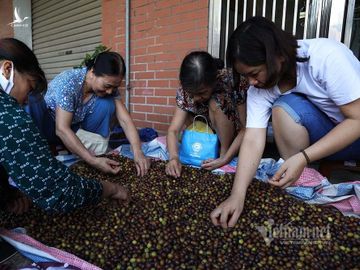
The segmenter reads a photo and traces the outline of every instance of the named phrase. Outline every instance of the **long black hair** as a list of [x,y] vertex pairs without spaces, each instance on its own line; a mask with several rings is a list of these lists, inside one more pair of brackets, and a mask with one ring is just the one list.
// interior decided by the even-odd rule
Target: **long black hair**
[[34,53],[22,42],[14,38],[4,38],[0,40],[0,60],[8,60],[13,62],[14,67],[19,73],[26,74],[32,77],[36,81],[36,85],[33,91],[38,93],[46,91],[47,87],[47,81],[44,73],[40,66],[38,61]]
[[[281,77],[287,80],[295,79],[296,63],[298,61],[303,62],[309,60],[307,59],[297,57],[297,50],[298,46],[296,38],[292,35],[284,31],[273,23],[273,22],[263,17],[253,17],[240,24],[232,34],[229,40],[227,50],[227,62],[233,67],[236,62],[238,61],[249,66],[257,66],[262,64],[266,65],[268,77],[267,80],[267,84],[272,85],[276,85]],[[276,60],[281,56],[284,61],[280,72],[277,68]],[[234,76],[238,76],[234,68]]]
[[124,76],[126,72],[126,68],[124,60],[121,55],[115,52],[107,51],[100,53],[96,56],[96,58],[85,61],[85,64],[89,71],[93,67],[93,71],[96,76],[105,76],[103,75],[112,76],[117,76],[119,75]]
[[219,59],[214,58],[208,53],[204,51],[194,51],[185,56],[182,62],[180,70],[179,78],[182,88],[187,92],[196,95],[197,91],[205,87],[209,87],[213,88],[216,84],[217,74],[218,69],[222,69],[224,67],[224,63]]

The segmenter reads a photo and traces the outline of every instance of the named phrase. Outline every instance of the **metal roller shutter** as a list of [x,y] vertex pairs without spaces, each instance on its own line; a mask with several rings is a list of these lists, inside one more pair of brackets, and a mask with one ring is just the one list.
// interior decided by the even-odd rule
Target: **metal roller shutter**
[[32,10],[33,50],[37,57],[49,81],[62,71],[73,67],[80,64],[86,53],[91,53],[101,42],[101,0],[66,0],[62,1],[54,0],[32,0]]

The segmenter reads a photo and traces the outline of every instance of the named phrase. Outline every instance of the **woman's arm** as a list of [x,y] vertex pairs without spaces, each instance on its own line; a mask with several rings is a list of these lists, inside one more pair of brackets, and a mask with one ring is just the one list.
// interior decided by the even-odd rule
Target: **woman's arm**
[[71,126],[73,114],[64,110],[57,106],[56,111],[56,134],[62,141],[69,151],[77,155],[90,165],[97,168],[102,171],[108,173],[116,174],[120,171],[119,163],[113,160],[106,158],[93,156],[84,146],[74,132],[72,131]]
[[241,128],[231,144],[228,150],[223,157],[218,158],[209,162],[204,163],[202,164],[202,168],[209,170],[213,170],[225,165],[229,163],[239,152],[240,146],[244,137],[246,120],[246,103],[238,105],[237,109],[240,117]]
[[165,170],[168,175],[175,177],[180,177],[181,173],[181,164],[179,160],[178,149],[178,138],[179,134],[184,127],[186,120],[189,115],[189,113],[183,110],[178,107],[176,107],[175,113],[172,120],[168,130],[167,139],[167,148],[169,152],[169,161],[167,165]]
[[[312,145],[305,149],[305,151],[311,162],[315,161],[335,153],[343,149],[355,141],[360,138],[360,98],[350,103],[339,107],[345,118],[345,120],[340,123],[321,139]],[[301,152],[294,155],[285,161],[278,171],[273,177],[270,183],[276,186],[279,186],[284,188],[289,186],[297,180],[300,176],[307,163],[304,155]]]
[[243,209],[247,189],[255,174],[257,169],[265,146],[266,138],[266,129],[262,128],[247,128],[243,140],[240,150],[238,163],[231,194],[230,197],[220,204],[211,214],[211,218],[214,225],[220,225],[224,228],[233,227],[236,223]]
[[116,108],[116,116],[120,124],[124,131],[126,136],[130,143],[134,154],[134,159],[136,166],[138,176],[144,176],[147,172],[150,167],[150,160],[146,158],[143,153],[141,148],[141,144],[138,132],[131,118],[129,113],[123,103],[118,99],[114,99],[115,104]]

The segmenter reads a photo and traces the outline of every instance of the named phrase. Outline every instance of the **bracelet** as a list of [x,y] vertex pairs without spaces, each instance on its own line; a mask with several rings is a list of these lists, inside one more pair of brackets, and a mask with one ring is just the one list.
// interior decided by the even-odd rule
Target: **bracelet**
[[310,164],[311,162],[309,157],[305,151],[306,150],[300,150],[301,154],[302,153],[306,160],[307,164]]
[[175,158],[171,158],[169,161],[169,162],[173,160],[178,160],[179,162],[179,158],[177,157],[173,157]]

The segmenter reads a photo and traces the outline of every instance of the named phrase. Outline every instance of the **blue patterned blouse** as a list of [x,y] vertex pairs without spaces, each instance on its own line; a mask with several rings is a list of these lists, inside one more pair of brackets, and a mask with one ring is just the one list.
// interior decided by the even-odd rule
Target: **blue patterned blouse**
[[82,122],[87,114],[91,113],[94,106],[95,102],[98,97],[94,95],[85,103],[83,103],[83,94],[82,87],[85,80],[87,69],[85,68],[78,68],[65,71],[56,76],[49,84],[45,99],[47,106],[50,110],[53,117],[55,120],[55,111],[57,106],[64,110],[73,114],[72,124],[76,124]]
[[[78,124],[82,122],[86,116],[92,113],[95,105],[96,100],[102,97],[99,97],[94,94],[91,97],[86,103],[83,103],[83,93],[82,89],[85,79],[87,71],[86,67],[82,68],[76,68],[69,70],[64,71],[58,75],[49,83],[47,92],[44,99],[54,120],[55,116],[56,107],[58,106],[62,109],[73,114],[72,124]],[[120,100],[120,95],[119,91],[114,91],[110,96]]]

